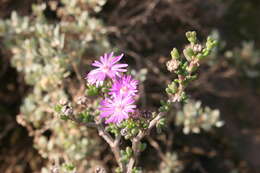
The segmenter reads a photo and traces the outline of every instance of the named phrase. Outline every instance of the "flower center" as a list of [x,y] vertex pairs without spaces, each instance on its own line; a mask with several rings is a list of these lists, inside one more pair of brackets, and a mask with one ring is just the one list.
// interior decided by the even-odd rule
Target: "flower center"
[[128,90],[129,89],[125,86],[124,86],[120,89],[120,93],[123,94],[127,92]]
[[115,108],[115,112],[122,112],[123,108],[123,106],[121,105],[117,105]]
[[103,67],[103,71],[106,73],[110,72],[109,71],[109,67],[106,65],[104,66]]

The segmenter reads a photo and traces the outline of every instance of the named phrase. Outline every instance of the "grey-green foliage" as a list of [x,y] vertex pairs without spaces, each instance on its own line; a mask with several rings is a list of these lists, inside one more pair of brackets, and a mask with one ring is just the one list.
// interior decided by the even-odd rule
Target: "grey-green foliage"
[[[84,127],[80,127],[70,122],[64,122],[54,115],[53,107],[60,99],[69,98],[80,93],[78,89],[73,90],[68,86],[76,77],[70,76],[73,72],[79,81],[82,77],[79,72],[79,65],[85,61],[89,61],[87,57],[100,55],[110,47],[106,37],[106,31],[100,20],[90,16],[101,10],[104,0],[87,0],[83,1],[79,0],[62,0],[63,6],[58,8],[54,1],[50,3],[52,9],[57,11],[59,20],[55,21],[50,21],[43,15],[47,5],[43,4],[33,5],[33,14],[30,16],[20,16],[14,11],[9,20],[0,20],[0,34],[6,47],[13,55],[11,60],[13,67],[24,74],[25,82],[32,87],[31,92],[25,98],[21,107],[20,123],[28,128],[30,134],[34,136],[34,145],[42,156],[51,162],[55,161],[56,164],[60,164],[62,160],[84,167],[90,164],[86,160],[86,156],[92,153],[93,149],[98,146],[99,141],[94,138],[89,139],[90,132]],[[50,136],[42,135],[46,130],[50,131]],[[71,89],[69,93],[66,90]]]
[[255,48],[254,42],[250,41],[252,42],[243,42],[241,48],[234,48],[233,50],[227,51],[225,53],[225,57],[232,60],[238,68],[240,71],[244,72],[245,75],[250,78],[255,78],[260,76],[260,70],[259,72],[260,62],[260,52],[257,50]]
[[182,111],[178,111],[175,122],[177,126],[183,125],[183,133],[187,134],[192,133],[200,133],[201,129],[207,131],[211,130],[212,127],[220,127],[224,124],[223,123],[219,118],[220,118],[220,114],[219,110],[215,109],[213,110],[210,108],[206,106],[207,107],[203,108],[200,101],[189,100],[184,106]]
[[229,69],[233,67],[235,67],[237,71],[249,78],[256,78],[260,76],[260,70],[259,72],[260,66],[260,52],[256,47],[254,41],[243,41],[239,47],[234,47],[233,49],[227,50],[226,49],[227,44],[223,38],[221,38],[219,33],[216,29],[211,33],[211,37],[218,41],[220,43],[218,47],[213,51],[211,57],[207,63],[208,64],[212,66],[218,64],[222,55],[222,52],[224,52],[224,60],[228,62],[230,64]]
[[174,152],[170,153],[172,152],[167,152],[165,155],[165,157],[163,161],[161,162],[160,167],[160,172],[163,173],[180,173],[183,169],[183,164],[178,158],[178,157],[177,153]]

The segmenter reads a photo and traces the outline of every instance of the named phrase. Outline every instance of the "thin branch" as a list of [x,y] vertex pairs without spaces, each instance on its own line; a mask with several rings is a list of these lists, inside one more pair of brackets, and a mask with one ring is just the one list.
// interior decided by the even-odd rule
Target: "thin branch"
[[150,137],[147,136],[147,139],[152,147],[155,149],[156,149],[157,152],[161,159],[168,165],[170,165],[169,160],[167,160],[166,156],[165,156],[160,147],[160,146],[157,141],[156,141]]
[[75,122],[80,125],[85,126],[92,128],[97,128],[97,124],[93,122],[82,122],[78,119],[74,117],[76,116],[73,115],[72,116],[68,116],[68,117],[70,120]]
[[103,128],[102,124],[98,124],[97,127],[98,133],[109,145],[112,151],[119,166],[124,173],[125,171],[125,163],[124,165],[121,161],[120,149],[119,144],[120,143],[121,135],[118,135],[115,140],[112,137],[109,133],[105,131],[104,126]]
[[120,144],[121,136],[121,134],[117,135],[115,140],[114,143],[115,146]]
[[133,157],[131,157],[127,165],[127,173],[131,173],[131,172],[138,157],[140,153],[140,147],[142,138],[144,138],[144,136],[148,135],[152,129],[163,116],[165,116],[166,113],[165,112],[161,112],[151,121],[150,121],[149,125],[146,131],[140,131],[136,137],[135,137],[131,140],[132,142]]
[[79,124],[79,125],[88,126],[86,127],[96,128],[98,132],[99,136],[100,136],[107,142],[110,147],[120,168],[125,172],[126,168],[126,167],[121,161],[120,148],[119,146],[121,138],[121,135],[116,136],[116,139],[115,139],[106,131],[101,122],[98,121],[94,122],[88,122],[86,123],[82,122],[73,115],[67,117],[69,118],[69,119]]
[[113,147],[114,145],[114,140],[111,135],[107,132],[105,131],[104,127],[100,124],[98,124],[97,126],[96,124],[98,132],[99,136],[100,136],[108,143],[110,147]]
[[150,134],[151,129],[155,126],[160,119],[165,116],[166,113],[164,112],[160,112],[149,124],[149,125],[146,131],[140,131],[139,133],[136,137],[135,136],[136,140],[140,141],[144,136]]

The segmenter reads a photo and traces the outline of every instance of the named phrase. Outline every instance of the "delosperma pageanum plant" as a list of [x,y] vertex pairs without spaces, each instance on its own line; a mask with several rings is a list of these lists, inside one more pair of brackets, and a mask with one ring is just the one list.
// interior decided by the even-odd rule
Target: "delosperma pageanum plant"
[[[167,69],[175,76],[165,89],[168,96],[167,100],[161,101],[161,105],[157,111],[147,110],[142,109],[138,104],[139,96],[139,81],[132,75],[128,71],[128,64],[120,62],[123,58],[126,63],[128,58],[122,54],[110,53],[105,53],[91,64],[92,68],[85,76],[86,84],[86,89],[85,94],[79,98],[76,104],[62,101],[56,106],[56,110],[62,119],[73,121],[77,124],[97,129],[99,135],[106,141],[110,148],[118,165],[114,172],[133,173],[142,171],[138,164],[141,160],[137,160],[144,149],[145,150],[146,144],[142,142],[145,137],[149,137],[150,133],[154,128],[161,129],[167,124],[167,115],[172,110],[175,103],[180,102],[184,104],[190,102],[184,89],[194,80],[198,77],[198,70],[201,60],[205,59],[216,45],[216,41],[209,37],[204,45],[197,42],[196,32],[187,32],[186,35],[189,43],[184,49],[181,55],[175,47],[171,53],[171,57],[166,64]],[[188,108],[184,110],[184,114],[179,113],[176,117],[178,121],[177,125],[183,125],[185,129],[183,133],[198,133],[200,129],[208,129],[215,125],[218,127],[222,126],[223,122],[219,121],[219,111],[212,111],[208,107],[205,111],[198,106],[193,108],[194,115],[190,116],[185,113]],[[124,140],[131,142],[130,146],[122,145]],[[79,110],[74,109],[72,105],[84,107]],[[102,168],[97,168],[97,173]]]

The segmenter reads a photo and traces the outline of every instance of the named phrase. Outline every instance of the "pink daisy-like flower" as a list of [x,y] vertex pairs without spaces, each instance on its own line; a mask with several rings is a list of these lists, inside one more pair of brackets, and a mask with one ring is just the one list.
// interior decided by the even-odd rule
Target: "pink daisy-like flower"
[[131,97],[130,96],[124,97],[121,95],[119,95],[111,99],[109,98],[104,99],[101,103],[101,105],[100,112],[101,110],[100,117],[103,118],[107,118],[105,122],[106,123],[119,123],[123,120],[129,118],[129,113],[134,112],[136,107],[137,106],[132,103],[134,103],[134,99]]
[[115,64],[122,59],[123,55],[124,54],[122,54],[118,56],[114,56],[112,51],[112,53],[106,54],[100,57],[100,61],[94,61],[94,63],[92,63],[92,66],[94,66],[98,68],[91,71],[87,74],[86,78],[89,84],[96,84],[96,86],[102,85],[107,76],[112,79],[113,79],[117,76],[121,76],[120,75],[121,72],[125,72],[128,70],[124,69],[124,68],[128,66],[127,64]]
[[128,95],[132,96],[136,95],[137,91],[138,91],[137,89],[138,81],[134,79],[129,75],[125,75],[121,77],[116,79],[113,84],[111,89],[110,90],[109,94],[113,96],[116,95],[120,95],[124,96]]

